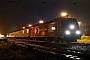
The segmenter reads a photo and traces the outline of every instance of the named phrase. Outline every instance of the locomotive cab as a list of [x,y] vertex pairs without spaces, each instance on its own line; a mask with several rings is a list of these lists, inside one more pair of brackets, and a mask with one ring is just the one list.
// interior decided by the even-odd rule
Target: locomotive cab
[[61,20],[62,31],[63,35],[65,41],[69,42],[73,42],[77,40],[77,37],[78,39],[81,35],[81,32],[78,25],[77,20],[73,18],[65,18]]

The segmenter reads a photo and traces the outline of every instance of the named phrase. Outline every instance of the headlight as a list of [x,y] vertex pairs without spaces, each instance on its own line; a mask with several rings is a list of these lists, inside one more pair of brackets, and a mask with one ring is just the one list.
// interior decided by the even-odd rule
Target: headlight
[[76,27],[74,25],[70,25],[70,29],[74,29]]
[[50,29],[54,30],[57,28],[53,27]]
[[80,31],[76,31],[76,34],[80,34]]
[[68,35],[70,34],[70,31],[68,31],[64,32]]

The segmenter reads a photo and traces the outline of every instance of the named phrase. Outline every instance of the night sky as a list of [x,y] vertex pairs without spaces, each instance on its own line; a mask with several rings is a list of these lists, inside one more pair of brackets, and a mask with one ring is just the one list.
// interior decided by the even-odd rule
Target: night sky
[[2,0],[2,1],[0,0],[0,33],[5,34],[7,34],[9,32],[20,29],[21,28],[24,26],[28,26],[28,24],[33,24],[33,25],[37,23],[38,23],[38,22],[43,16],[44,20],[44,21],[48,21],[55,18],[60,17],[60,13],[63,12],[63,11],[68,13],[70,18],[71,17],[78,19],[77,20],[77,21],[81,21],[82,22],[81,25],[89,25],[90,23],[90,0]]

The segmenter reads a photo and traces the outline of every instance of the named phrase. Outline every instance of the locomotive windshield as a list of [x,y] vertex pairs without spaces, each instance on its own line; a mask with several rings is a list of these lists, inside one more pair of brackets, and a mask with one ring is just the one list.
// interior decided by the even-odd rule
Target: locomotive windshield
[[74,29],[79,29],[78,23],[77,23],[76,19],[66,19],[61,21],[63,29],[71,29],[76,28]]

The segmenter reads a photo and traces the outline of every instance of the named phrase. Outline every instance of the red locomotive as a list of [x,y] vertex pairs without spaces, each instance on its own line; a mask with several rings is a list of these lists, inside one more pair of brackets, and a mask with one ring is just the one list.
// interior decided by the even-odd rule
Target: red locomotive
[[77,20],[73,18],[68,18],[58,17],[60,18],[56,18],[47,22],[43,23],[41,23],[34,25],[30,27],[27,27],[27,28],[12,32],[8,34],[8,36],[9,38],[22,39],[37,40],[42,40],[51,42],[54,41],[58,42],[61,41],[71,42],[75,42],[77,38],[78,38],[82,35],[81,34],[78,24]]

